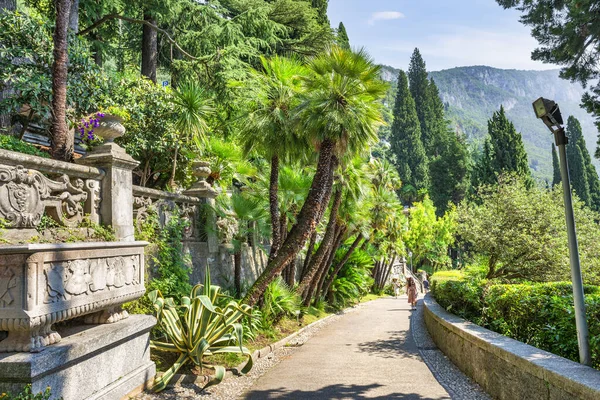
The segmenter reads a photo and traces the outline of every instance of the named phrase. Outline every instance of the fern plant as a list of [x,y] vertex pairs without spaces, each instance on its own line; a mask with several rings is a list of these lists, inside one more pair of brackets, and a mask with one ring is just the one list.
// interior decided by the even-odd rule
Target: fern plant
[[164,298],[159,291],[154,291],[148,294],[156,311],[158,323],[167,336],[167,341],[150,341],[150,347],[156,350],[179,353],[179,357],[175,362],[163,375],[156,379],[152,390],[158,392],[163,390],[181,367],[188,363],[192,363],[201,368],[207,365],[215,369],[215,377],[207,383],[204,388],[220,383],[226,374],[223,366],[204,364],[204,357],[225,353],[234,353],[246,355],[249,359],[240,372],[244,374],[251,370],[253,364],[250,351],[243,344],[243,328],[239,321],[245,316],[250,315],[250,307],[232,300],[224,307],[216,306],[217,300],[220,295],[220,287],[210,284],[210,270],[207,266],[204,285],[198,284],[192,289],[190,297],[184,296],[181,300],[181,305],[177,306],[172,298]]

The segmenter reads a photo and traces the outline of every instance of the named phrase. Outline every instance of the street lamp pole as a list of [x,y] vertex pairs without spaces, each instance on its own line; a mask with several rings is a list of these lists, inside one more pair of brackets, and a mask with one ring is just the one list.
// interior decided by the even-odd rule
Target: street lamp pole
[[586,315],[584,294],[575,224],[567,159],[566,154],[566,146],[568,139],[562,126],[563,122],[558,105],[554,102],[550,100],[540,98],[533,103],[537,117],[542,119],[554,135],[559,154],[560,164],[568,239],[571,274],[574,301],[580,363],[586,365],[591,366],[591,358],[589,346],[589,336]]

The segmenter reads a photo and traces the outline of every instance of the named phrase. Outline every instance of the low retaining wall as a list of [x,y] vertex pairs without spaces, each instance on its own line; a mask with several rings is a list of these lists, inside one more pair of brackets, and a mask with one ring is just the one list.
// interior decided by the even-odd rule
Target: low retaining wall
[[424,299],[424,315],[427,328],[436,345],[466,374],[482,386],[485,391],[495,398],[504,400],[527,399],[569,400],[581,399],[600,400],[600,371],[582,365],[483,328],[447,312],[428,295]]

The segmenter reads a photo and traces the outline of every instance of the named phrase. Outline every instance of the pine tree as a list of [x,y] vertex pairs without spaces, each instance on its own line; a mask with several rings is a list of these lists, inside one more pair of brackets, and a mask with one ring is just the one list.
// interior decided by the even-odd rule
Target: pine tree
[[426,189],[429,183],[427,159],[421,140],[421,135],[419,122],[415,107],[415,103],[409,91],[407,75],[401,69],[398,79],[398,90],[393,112],[394,120],[392,125],[390,141],[392,150],[396,156],[396,165],[401,179],[404,185],[411,185],[418,189]]
[[445,143],[448,137],[447,133],[449,124],[445,117],[445,112],[444,105],[441,99],[438,88],[433,79],[430,79],[427,86],[425,112],[424,110],[425,118],[424,122],[427,133],[427,137],[422,137],[424,147],[429,158],[435,157],[441,154],[445,147]]
[[560,166],[557,152],[556,147],[554,143],[552,143],[552,157],[553,173],[553,177],[552,186],[554,186],[561,183],[562,179],[561,180]]
[[349,50],[350,48],[350,44],[348,36],[344,25],[341,21],[337,30],[337,36],[336,41],[337,43],[341,48]]
[[474,186],[476,187],[482,184],[492,184],[496,182],[499,175],[507,172],[516,174],[524,179],[526,186],[531,187],[533,183],[528,163],[527,154],[524,147],[521,136],[506,116],[502,105],[500,110],[495,112],[490,120],[488,120],[488,137],[484,146],[484,151],[477,163],[474,174]]

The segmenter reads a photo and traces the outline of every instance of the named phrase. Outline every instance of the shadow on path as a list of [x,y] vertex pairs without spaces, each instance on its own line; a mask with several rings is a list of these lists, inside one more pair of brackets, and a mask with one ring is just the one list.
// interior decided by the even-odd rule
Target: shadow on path
[[369,354],[370,355],[388,359],[393,358],[405,358],[420,359],[417,347],[412,338],[407,331],[388,331],[385,336],[389,338],[360,343],[358,345],[358,350]]
[[380,384],[358,385],[333,384],[316,390],[287,390],[284,388],[265,390],[257,390],[249,392],[244,399],[249,400],[266,400],[270,399],[287,400],[321,399],[338,400],[355,399],[359,400],[364,399],[378,399],[382,400],[386,399],[397,400],[433,400],[446,399],[449,397],[424,397],[415,393],[391,393],[380,396],[369,396],[368,391],[384,386]]

